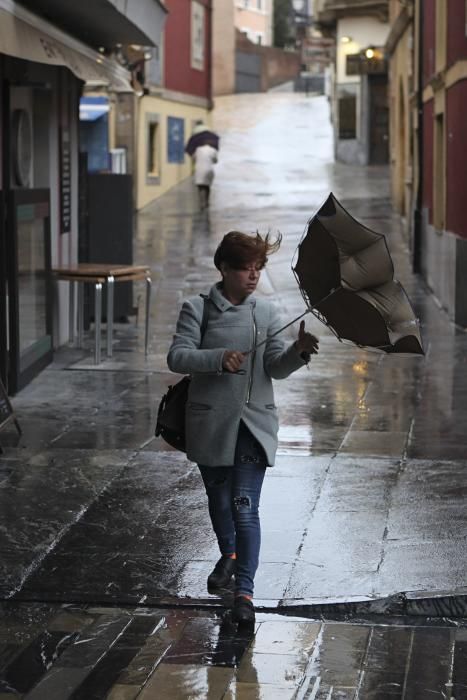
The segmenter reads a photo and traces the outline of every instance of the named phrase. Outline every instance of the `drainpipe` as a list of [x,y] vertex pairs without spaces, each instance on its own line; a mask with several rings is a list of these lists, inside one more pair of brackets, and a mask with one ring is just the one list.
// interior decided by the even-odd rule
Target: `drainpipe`
[[413,256],[412,263],[413,271],[418,273],[421,269],[421,247],[422,225],[423,185],[423,10],[424,0],[419,0],[418,5],[418,37],[419,41],[418,50],[418,79],[417,102],[418,127],[417,140],[418,168],[418,177],[416,201],[413,222]]
[[212,110],[214,106],[213,95],[212,93],[213,89],[212,81],[213,63],[213,28],[213,5],[212,0],[208,0],[206,7],[208,18],[208,43],[207,52],[208,56],[207,67],[207,88],[208,110]]

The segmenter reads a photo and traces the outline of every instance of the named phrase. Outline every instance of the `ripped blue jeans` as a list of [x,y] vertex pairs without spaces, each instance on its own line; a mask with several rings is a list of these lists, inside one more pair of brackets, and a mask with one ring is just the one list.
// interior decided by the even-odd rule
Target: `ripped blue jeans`
[[261,538],[259,511],[260,495],[266,468],[266,457],[261,446],[242,422],[240,425],[236,448],[234,465],[230,467],[210,467],[199,465],[200,470],[208,498],[209,511],[213,528],[222,554],[236,553],[235,593],[253,596],[255,574],[258,567]]

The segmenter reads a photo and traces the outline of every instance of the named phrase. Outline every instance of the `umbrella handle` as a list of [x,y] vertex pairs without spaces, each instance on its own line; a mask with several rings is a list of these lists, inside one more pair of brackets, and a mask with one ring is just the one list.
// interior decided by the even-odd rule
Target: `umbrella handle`
[[271,335],[270,335],[265,339],[256,345],[250,350],[243,354],[248,355],[256,351],[260,347],[269,341],[269,340],[277,335],[290,326],[294,324],[294,323],[302,318],[306,315],[312,311],[308,308],[306,311],[287,324]]

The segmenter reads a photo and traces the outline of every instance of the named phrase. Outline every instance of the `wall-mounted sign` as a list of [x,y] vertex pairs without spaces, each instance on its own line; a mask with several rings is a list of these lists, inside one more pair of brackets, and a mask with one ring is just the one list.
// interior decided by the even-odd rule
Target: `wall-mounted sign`
[[204,70],[204,57],[205,35],[205,10],[204,6],[194,0],[192,0],[191,7],[191,67],[198,70]]
[[185,141],[184,132],[184,119],[175,117],[171,117],[169,116],[167,120],[168,148],[168,163],[183,163],[185,155],[184,146]]

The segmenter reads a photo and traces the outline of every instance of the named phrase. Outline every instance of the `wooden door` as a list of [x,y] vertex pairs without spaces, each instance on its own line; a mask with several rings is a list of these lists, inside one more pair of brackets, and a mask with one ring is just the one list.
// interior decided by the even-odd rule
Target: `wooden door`
[[369,82],[370,112],[370,164],[385,164],[389,162],[389,123],[388,90],[387,75],[369,75]]

